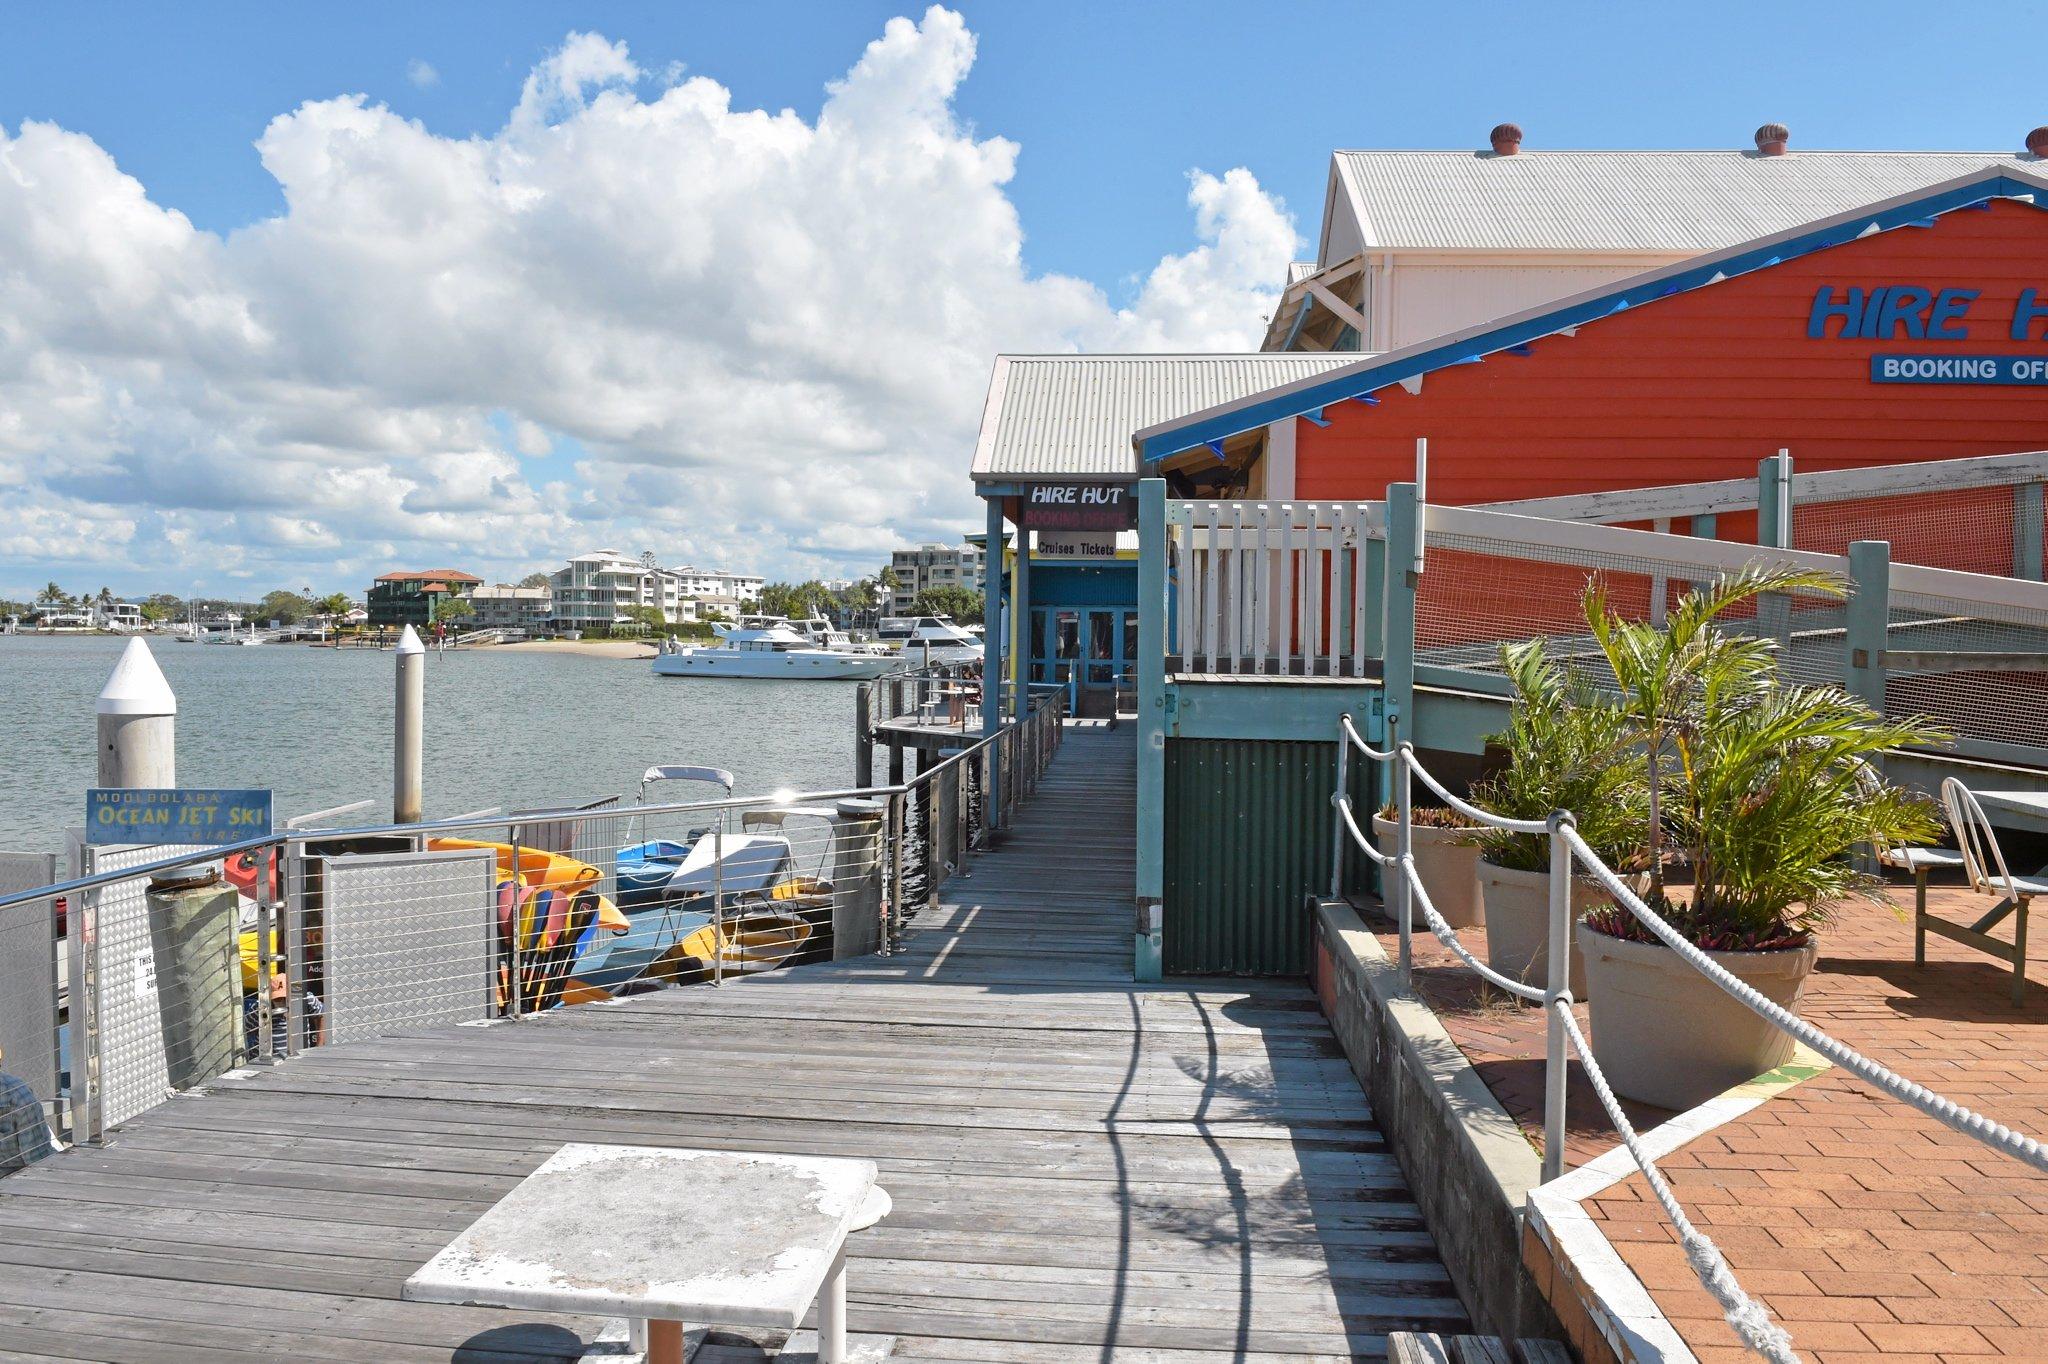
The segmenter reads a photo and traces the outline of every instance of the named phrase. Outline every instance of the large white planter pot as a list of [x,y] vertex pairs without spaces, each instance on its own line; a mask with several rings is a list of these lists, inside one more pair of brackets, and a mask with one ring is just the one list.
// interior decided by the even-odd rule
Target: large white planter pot
[[[1414,826],[1411,833],[1411,850],[1417,873],[1436,909],[1453,928],[1480,926],[1485,922],[1477,872],[1480,850],[1475,846],[1458,841],[1480,832],[1476,829],[1448,829]],[[1393,857],[1398,850],[1399,826],[1374,814],[1372,824],[1380,852]],[[1418,905],[1411,910],[1411,928],[1426,928],[1425,920]],[[1391,912],[1391,887],[1386,898]]]
[[[1498,973],[1536,988],[1548,987],[1549,873],[1503,868],[1481,858],[1477,867],[1485,914],[1488,965]],[[1576,922],[1588,911],[1611,903],[1610,897],[1594,883],[1579,877],[1572,885],[1572,917]],[[1575,942],[1570,949],[1570,988],[1575,998],[1586,998],[1587,978],[1580,950]]]
[[[1785,1063],[1794,1053],[1794,1040],[1723,990],[1665,946],[1619,940],[1581,924],[1577,930],[1591,985],[1591,1039],[1595,1059],[1618,1095],[1681,1112]],[[1817,944],[1800,948],[1758,952],[1708,952],[1706,956],[1773,1002],[1794,1012],[1817,958]]]

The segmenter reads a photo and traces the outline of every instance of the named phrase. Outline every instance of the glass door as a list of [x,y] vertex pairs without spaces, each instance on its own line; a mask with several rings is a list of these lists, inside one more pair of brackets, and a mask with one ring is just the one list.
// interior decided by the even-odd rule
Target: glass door
[[1063,685],[1069,689],[1069,704],[1075,715],[1107,716],[1113,713],[1116,691],[1134,686],[1138,613],[1126,608],[1073,607],[1069,608],[1033,608],[1029,634],[1031,657],[1030,677],[1033,682]]

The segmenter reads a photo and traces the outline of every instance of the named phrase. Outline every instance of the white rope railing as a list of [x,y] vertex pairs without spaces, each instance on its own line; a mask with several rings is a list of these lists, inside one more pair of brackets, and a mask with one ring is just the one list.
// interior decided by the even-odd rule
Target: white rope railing
[[[1776,1364],[1798,1364],[1789,1335],[1769,1318],[1767,1310],[1741,1288],[1724,1256],[1691,1222],[1620,1108],[1571,1012],[1574,1001],[1569,988],[1569,942],[1558,940],[1569,922],[1569,884],[1556,885],[1561,867],[1567,876],[1581,841],[1567,812],[1542,821],[1516,820],[1477,807],[1451,794],[1417,761],[1411,744],[1396,740],[1387,752],[1372,749],[1357,733],[1348,715],[1340,717],[1338,787],[1331,800],[1351,841],[1381,866],[1397,866],[1397,919],[1401,981],[1406,989],[1411,973],[1410,904],[1419,905],[1431,934],[1479,977],[1515,997],[1545,1006],[1547,1024],[1544,1182],[1561,1175],[1564,1131],[1566,1041],[1576,1049],[1605,1110],[1675,1229],[1694,1273],[1720,1306],[1731,1328],[1749,1349]],[[1550,835],[1553,868],[1551,940],[1548,945],[1549,988],[1541,990],[1511,979],[1478,960],[1432,903],[1412,858],[1412,811],[1407,782],[1412,773],[1458,813],[1487,827]],[[1353,746],[1376,762],[1397,762],[1398,852],[1390,859],[1369,846],[1355,820],[1348,791],[1348,755]],[[1332,896],[1340,889],[1341,843],[1333,875]]]
[[1947,1126],[2040,1171],[2048,1172],[2048,1150],[2039,1139],[2022,1134],[1936,1093],[1865,1056],[1767,998],[1720,966],[1653,911],[1571,830],[1565,836],[1575,861],[1585,866],[1594,879],[1680,957],[1739,1002],[1808,1047],[1877,1088]]
[[1724,1255],[1689,1219],[1652,1158],[1643,1150],[1638,1136],[1591,1055],[1590,1046],[1571,1011],[1571,1000],[1559,999],[1549,1006],[1569,1037],[1608,1116],[1676,1232],[1694,1274],[1722,1308],[1724,1318],[1749,1350],[1779,1364],[1798,1364],[1789,1334],[1770,1319],[1766,1309],[1742,1289]]
[[[1375,750],[1358,733],[1348,714],[1339,718],[1338,786],[1331,800],[1350,842],[1382,868],[1394,867],[1400,978],[1405,990],[1411,979],[1411,905],[1418,905],[1433,936],[1482,979],[1514,996],[1545,1005],[1550,1037],[1546,1058],[1544,1182],[1562,1173],[1565,1041],[1576,1051],[1607,1115],[1673,1226],[1692,1268],[1746,1348],[1778,1364],[1797,1362],[1790,1337],[1740,1285],[1720,1250],[1691,1222],[1619,1105],[1571,1009],[1574,1003],[1563,964],[1569,959],[1569,885],[1579,867],[1691,966],[1753,1012],[1845,1070],[1918,1111],[2035,1169],[2048,1172],[2048,1147],[1892,1071],[1771,1001],[1720,966],[1657,914],[1585,842],[1566,811],[1540,821],[1510,819],[1482,809],[1450,793],[1421,763],[1390,720],[1390,748]],[[1552,930],[1548,945],[1551,988],[1540,990],[1496,972],[1476,958],[1432,904],[1411,856],[1413,823],[1408,781],[1411,774],[1460,815],[1487,827],[1551,836]],[[1348,759],[1353,748],[1374,762],[1396,766],[1397,853],[1380,853],[1358,826],[1348,790]],[[1342,841],[1333,858],[1332,897],[1341,891]]]

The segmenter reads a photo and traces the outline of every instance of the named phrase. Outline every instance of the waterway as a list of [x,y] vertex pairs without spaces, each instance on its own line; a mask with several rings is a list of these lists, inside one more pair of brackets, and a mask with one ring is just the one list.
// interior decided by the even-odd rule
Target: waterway
[[[733,771],[741,795],[851,786],[854,683],[658,678],[646,662],[557,653],[481,649],[428,654],[425,777],[427,815],[444,817],[485,808],[527,809],[634,793],[643,770],[655,763],[704,763]],[[152,639],[152,650],[178,698],[178,777],[181,785],[271,788],[279,818],[365,799],[376,802],[350,822],[389,819],[394,656],[389,652],[280,645],[240,649]],[[126,642],[116,638],[0,636],[0,850],[63,852],[65,829],[79,826],[95,769],[95,700]],[[667,788],[665,799],[708,799],[711,788]]]

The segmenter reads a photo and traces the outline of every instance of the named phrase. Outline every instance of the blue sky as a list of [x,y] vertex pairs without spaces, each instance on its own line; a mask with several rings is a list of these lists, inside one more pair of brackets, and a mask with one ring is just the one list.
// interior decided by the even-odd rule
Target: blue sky
[[[2026,80],[1980,75],[2038,29],[2038,7],[1928,4],[1660,5],[1133,3],[969,1],[958,6],[980,39],[979,59],[956,104],[981,132],[1014,139],[1024,148],[1011,194],[1023,217],[1030,266],[1087,277],[1113,290],[1184,237],[1183,178],[1191,167],[1247,166],[1308,225],[1313,224],[1332,146],[1479,147],[1493,122],[1516,119],[1535,148],[1742,146],[1757,123],[1784,120],[1804,147],[2013,150],[2048,111]],[[628,42],[643,66],[678,62],[731,88],[736,104],[816,114],[825,86],[889,17],[918,9],[856,0],[558,4],[505,0],[488,4],[14,5],[0,49],[0,124],[46,118],[90,134],[162,201],[215,231],[241,226],[282,207],[250,146],[270,118],[306,99],[360,91],[447,136],[487,133],[500,126],[529,68],[574,28]],[[429,63],[439,80],[423,89],[407,78],[413,60]]]
[[788,577],[871,573],[893,544],[950,538],[981,523],[965,474],[993,354],[1001,350],[1232,349],[1256,345],[1286,259],[1312,250],[1332,147],[1478,147],[1496,121],[1521,122],[1531,148],[1744,147],[1760,122],[1788,122],[1796,148],[2017,149],[2048,106],[1993,61],[2033,36],[2037,12],[2012,5],[1308,5],[963,0],[955,12],[849,1],[571,5],[505,0],[489,4],[13,5],[0,47],[0,336],[16,344],[0,392],[0,597],[28,593],[48,578],[255,595],[282,583],[354,590],[392,566],[448,563],[504,580],[600,545]]

